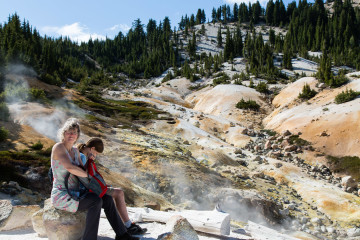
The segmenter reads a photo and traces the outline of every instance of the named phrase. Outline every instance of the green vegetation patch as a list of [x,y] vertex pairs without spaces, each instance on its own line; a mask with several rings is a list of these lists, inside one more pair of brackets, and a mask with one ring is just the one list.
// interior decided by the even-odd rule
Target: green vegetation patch
[[79,100],[74,102],[80,107],[92,111],[105,116],[117,119],[125,119],[130,121],[137,120],[143,120],[158,119],[158,114],[162,113],[164,112],[151,108],[148,103],[137,101],[132,101],[124,100],[120,101],[103,99],[98,96],[91,99],[97,102]]
[[356,156],[347,156],[341,157],[327,156],[327,159],[330,165],[330,169],[335,173],[345,173],[352,176],[354,178],[358,181],[360,180],[360,158]]
[[290,135],[289,141],[291,144],[295,144],[299,146],[306,146],[311,145],[311,143],[299,137],[299,135],[292,135],[291,137]]
[[8,132],[4,127],[0,127],[0,142],[2,142],[6,140],[8,136]]
[[0,181],[14,181],[18,182],[22,186],[28,186],[27,180],[22,174],[21,169],[25,167],[43,167],[41,172],[38,173],[43,176],[46,176],[48,171],[51,164],[50,160],[51,148],[43,151],[39,151],[31,153],[27,152],[0,151]]
[[229,79],[230,81],[230,78],[226,73],[222,72],[216,75],[214,80],[213,81],[213,85],[215,86],[221,84],[228,84],[230,83]]
[[355,91],[351,89],[346,89],[345,93],[344,91],[343,91],[335,97],[335,103],[338,104],[339,104],[351,101],[356,98],[356,97],[360,95],[360,92]]
[[190,86],[188,89],[192,91],[197,91],[202,89],[208,86],[206,85],[197,84],[197,85]]
[[10,117],[10,112],[6,103],[4,102],[0,102],[0,121],[8,121]]
[[242,98],[236,105],[237,108],[242,109],[246,109],[258,111],[260,109],[260,105],[255,102],[257,101],[252,100],[248,100],[246,101]]
[[30,147],[31,149],[36,150],[41,150],[43,148],[43,144],[39,141],[38,142],[34,144],[31,146]]
[[267,135],[271,136],[275,136],[276,134],[276,132],[272,130],[268,129],[264,129],[262,130],[261,131],[261,132],[265,132]]

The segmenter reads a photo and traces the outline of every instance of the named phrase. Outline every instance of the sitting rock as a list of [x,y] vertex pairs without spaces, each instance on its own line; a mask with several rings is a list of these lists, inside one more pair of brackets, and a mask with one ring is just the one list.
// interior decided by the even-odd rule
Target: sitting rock
[[[86,219],[86,211],[84,211],[73,213],[57,209],[52,206],[50,199],[46,199],[43,209],[34,214],[32,218],[34,230],[39,231],[38,234],[42,236],[44,235],[44,229],[49,240],[76,240],[81,239],[85,229]],[[41,219],[43,225],[41,225]]]
[[18,206],[12,206],[11,201],[9,200],[0,200],[0,231],[5,231],[19,229],[32,227],[31,218],[32,214],[39,210],[40,210],[40,206],[36,205]]
[[165,233],[160,235],[157,239],[160,240],[198,240],[199,238],[196,232],[192,226],[190,224],[184,217],[178,215],[170,218],[165,227]]
[[346,176],[341,179],[341,184],[344,189],[349,189],[349,187],[352,191],[352,189],[356,189],[358,187],[358,183],[350,176]]

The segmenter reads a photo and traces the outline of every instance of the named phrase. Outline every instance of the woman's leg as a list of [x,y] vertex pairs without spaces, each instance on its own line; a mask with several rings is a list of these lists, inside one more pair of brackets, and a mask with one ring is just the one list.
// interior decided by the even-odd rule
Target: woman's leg
[[100,197],[93,193],[88,193],[84,198],[80,200],[79,204],[78,211],[87,210],[86,223],[85,231],[83,237],[84,240],[96,240],[97,238],[98,231],[100,218],[101,210],[103,203],[102,199]]

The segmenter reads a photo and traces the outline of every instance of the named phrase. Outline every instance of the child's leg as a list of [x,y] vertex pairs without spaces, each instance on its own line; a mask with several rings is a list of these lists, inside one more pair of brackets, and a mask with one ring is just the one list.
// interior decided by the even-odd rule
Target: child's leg
[[130,220],[128,214],[125,201],[124,192],[119,188],[109,188],[108,190],[108,194],[112,196],[115,202],[115,204],[120,216],[124,223],[128,222]]

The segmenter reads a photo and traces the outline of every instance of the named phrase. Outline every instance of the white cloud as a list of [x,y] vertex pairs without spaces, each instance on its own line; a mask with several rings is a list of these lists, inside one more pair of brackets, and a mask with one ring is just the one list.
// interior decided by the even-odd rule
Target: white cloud
[[61,27],[46,26],[41,29],[46,35],[53,36],[54,34],[58,36],[68,36],[71,40],[79,42],[87,42],[90,38],[95,39],[106,39],[106,37],[102,35],[95,33],[90,33],[88,28],[84,25],[80,24],[79,22],[75,22],[75,23],[69,25],[65,25]]
[[118,24],[116,25],[115,25],[109,28],[108,30],[112,31],[116,31],[120,30],[122,32],[126,33],[132,28],[126,24]]

